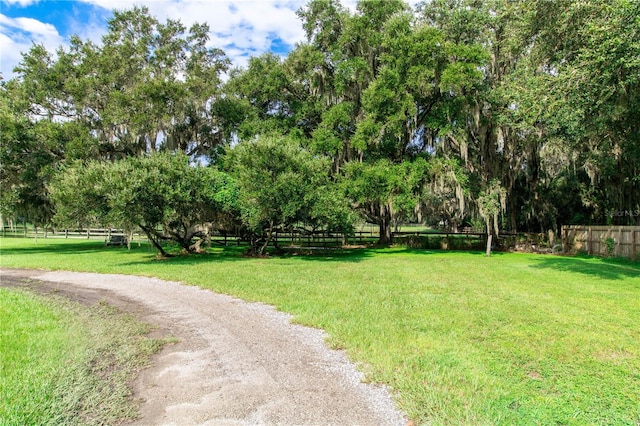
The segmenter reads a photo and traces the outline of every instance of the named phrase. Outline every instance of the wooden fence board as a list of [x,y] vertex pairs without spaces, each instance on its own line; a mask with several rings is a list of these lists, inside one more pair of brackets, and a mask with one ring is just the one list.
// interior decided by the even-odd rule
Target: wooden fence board
[[562,234],[563,252],[569,254],[586,253],[590,255],[603,256],[613,256],[637,260],[640,250],[640,227],[634,226],[586,226],[570,225],[562,227]]

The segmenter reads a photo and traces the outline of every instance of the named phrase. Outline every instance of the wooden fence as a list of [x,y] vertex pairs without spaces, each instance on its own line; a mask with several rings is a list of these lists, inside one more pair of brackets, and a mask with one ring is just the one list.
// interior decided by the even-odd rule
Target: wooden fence
[[352,235],[323,231],[292,231],[286,232],[282,231],[274,232],[273,239],[281,248],[314,248],[319,249],[336,248],[348,245],[363,245],[374,242],[378,239],[378,233],[371,231],[355,231]]
[[[380,238],[376,228],[368,230],[359,230],[349,235],[324,231],[297,230],[274,232],[272,245],[276,244],[283,250],[296,250],[300,249],[319,250],[333,249],[354,246],[363,246],[375,243]],[[396,243],[413,248],[444,250],[484,250],[486,243],[486,234],[478,230],[465,229],[461,232],[452,232],[428,230],[393,232],[393,239]],[[2,228],[2,235],[9,237],[87,239],[101,239],[108,243],[113,237],[127,236],[132,243],[147,243],[146,235],[137,232],[125,235],[122,229],[108,229],[94,228],[70,230],[36,228],[22,225]],[[538,252],[542,249],[547,248],[546,252],[555,252],[548,241],[543,241],[547,236],[543,234],[519,234],[500,232],[499,246],[504,249],[518,249],[519,245],[532,246],[527,251]],[[249,241],[233,233],[215,233],[210,236],[211,243],[223,246],[238,245]],[[584,250],[579,247],[577,251]],[[635,245],[640,249],[640,244]]]
[[636,226],[581,226],[571,225],[562,227],[562,236],[563,252],[566,254],[586,253],[590,255],[620,257],[635,260],[640,258],[640,227]]
[[[289,232],[274,232],[273,241],[283,248],[300,248],[323,249],[340,247],[344,245],[365,245],[376,241],[378,237],[377,232],[369,231],[358,231],[348,236],[338,233],[332,233],[324,231],[293,231]],[[5,237],[44,238],[87,239],[102,239],[106,241],[110,240],[112,236],[122,236],[131,237],[131,241],[146,241],[146,236],[139,232],[135,232],[131,235],[126,234],[120,229],[110,229],[94,228],[70,230],[66,229],[37,228],[21,224],[16,226],[2,228],[1,235]],[[221,233],[215,232],[209,237],[212,243],[225,246],[230,245],[237,245],[245,241],[239,236],[232,233]]]
[[434,231],[412,232],[393,232],[393,238],[394,242],[413,248],[427,249],[432,250],[484,250],[486,243],[486,234],[481,232],[474,232],[469,230],[465,232],[438,232]]
[[[359,230],[349,235],[324,231],[297,230],[289,231],[278,231],[273,234],[272,245],[276,244],[282,249],[329,249],[347,246],[362,246],[374,243],[380,238],[377,230]],[[416,248],[435,249],[483,249],[486,233],[468,231],[460,233],[429,231],[393,232],[394,241]],[[146,236],[138,232],[127,236],[122,229],[111,229],[93,228],[72,230],[45,228],[21,225],[2,228],[2,236],[9,237],[38,238],[93,239],[101,239],[108,242],[112,237],[124,236],[130,237],[131,241],[146,242]],[[210,237],[211,243],[225,246],[230,245],[237,245],[247,241],[233,233],[220,233],[214,232]]]
[[[108,239],[112,236],[125,236],[124,231],[120,229],[101,229],[97,228],[81,229],[72,230],[68,229],[60,230],[62,229],[45,228],[22,225],[12,226],[13,227],[5,226],[2,230],[2,236],[7,237],[43,238],[62,238],[103,239]],[[140,234],[136,231],[133,236],[140,238]]]

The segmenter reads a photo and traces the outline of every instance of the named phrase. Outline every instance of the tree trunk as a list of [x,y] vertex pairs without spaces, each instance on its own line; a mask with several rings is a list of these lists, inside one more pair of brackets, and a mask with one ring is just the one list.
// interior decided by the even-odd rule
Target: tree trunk
[[492,234],[488,232],[487,236],[486,255],[488,257],[490,257],[491,253],[492,238]]
[[493,235],[493,231],[492,227],[491,220],[489,217],[485,217],[486,229],[487,234],[486,255],[488,258],[491,254],[491,248]]
[[193,253],[194,251],[194,245],[191,244],[191,238],[187,238],[187,236],[184,237],[176,239],[178,243],[183,250],[187,253]]
[[248,256],[253,257],[257,256],[258,252],[258,247],[257,249],[258,244],[258,240],[255,233],[251,232],[249,236],[249,241],[250,247],[246,254]]
[[203,238],[199,238],[194,244],[190,244],[188,247],[187,251],[190,253],[202,253],[201,246],[203,242]]
[[149,240],[155,248],[159,251],[161,256],[164,257],[169,257],[169,256],[164,250],[151,231],[145,227],[141,226],[139,226],[143,231]]
[[203,242],[206,246],[210,245],[210,235],[208,231],[207,233],[200,238],[193,244],[189,246],[189,252],[192,253],[202,253],[202,246]]
[[271,242],[273,233],[273,222],[269,222],[269,228],[267,232],[267,237],[265,242],[261,247],[259,252],[260,256],[264,255],[264,251],[265,251],[269,243]]
[[511,231],[515,233],[516,231],[517,233],[517,223],[516,210],[515,195],[512,190],[512,194],[509,198],[509,208],[511,227]]
[[392,223],[390,211],[387,206],[381,206],[380,211],[380,216],[378,221],[379,229],[379,236],[378,245],[385,246],[389,246],[392,242]]

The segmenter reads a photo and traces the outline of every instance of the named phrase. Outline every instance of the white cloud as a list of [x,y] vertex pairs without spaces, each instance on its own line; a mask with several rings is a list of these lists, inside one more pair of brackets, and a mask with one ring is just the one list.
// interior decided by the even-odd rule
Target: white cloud
[[305,5],[307,0],[216,0],[212,1],[194,0],[137,1],[133,3],[129,1],[115,0],[83,0],[89,3],[110,10],[120,10],[130,8],[134,4],[147,6],[151,14],[161,21],[168,19],[179,19],[187,28],[196,23],[207,23],[211,30],[209,46],[222,48],[235,66],[246,66],[249,57],[270,51],[272,40],[278,39],[290,46],[303,40],[304,34],[299,20],[295,13],[297,9]]
[[27,52],[34,43],[44,45],[46,49],[52,52],[56,50],[64,41],[54,26],[31,18],[10,18],[0,13],[0,71],[5,79],[13,77],[13,68],[21,61],[22,57],[21,52]]
[[[83,22],[70,15],[68,21],[69,28],[64,30],[65,34],[73,33],[98,43],[107,30],[103,11],[123,10],[131,8],[134,4],[148,7],[151,14],[162,22],[169,18],[178,19],[187,27],[197,22],[208,24],[211,30],[209,46],[222,48],[235,66],[245,66],[250,56],[254,56],[270,51],[272,42],[277,39],[291,47],[304,39],[304,32],[300,21],[295,12],[306,4],[308,0],[144,0],[140,1],[120,0],[79,0],[98,8],[87,23],[86,17]],[[38,43],[43,43],[48,49],[53,50],[64,42],[57,29],[51,25],[29,18],[9,18],[0,14],[0,56],[3,74],[6,79],[12,75],[9,71],[20,59],[19,52],[28,50],[32,40]],[[345,6],[354,12],[356,0],[343,0]],[[38,0],[11,0],[7,3],[25,5]],[[409,0],[412,6],[420,0]]]
[[107,19],[111,16],[109,12],[93,8],[88,12],[81,19],[77,11],[74,7],[74,13],[66,17],[66,34],[71,34],[76,35],[83,40],[88,40],[96,44],[101,44],[102,38],[107,31]]
[[32,18],[9,18],[3,15],[0,18],[0,25],[19,30],[33,35],[35,38],[48,39],[52,37],[59,37],[58,31],[53,25],[44,23]]
[[11,6],[13,5],[17,5],[21,7],[25,7],[38,2],[40,0],[2,0],[6,3]]

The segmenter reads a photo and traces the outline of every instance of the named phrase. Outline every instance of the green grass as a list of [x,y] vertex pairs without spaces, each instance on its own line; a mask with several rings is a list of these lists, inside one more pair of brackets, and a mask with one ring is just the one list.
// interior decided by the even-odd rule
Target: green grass
[[124,419],[137,417],[137,409],[130,397],[129,383],[136,371],[147,363],[150,355],[159,348],[161,341],[142,337],[150,330],[148,325],[138,323],[129,316],[103,304],[92,307],[86,307],[60,298],[37,295],[24,290],[0,288],[0,409],[0,425],[114,424]]
[[480,253],[438,252],[402,249],[360,250],[324,256],[291,256],[282,258],[254,259],[243,258],[241,248],[212,249],[210,254],[157,260],[154,253],[145,246],[131,250],[105,247],[99,242],[48,240],[1,239],[1,266],[76,270],[146,275],[193,284],[249,300],[262,301],[294,314],[297,322],[325,329],[330,334],[330,345],[347,350],[352,360],[360,363],[369,380],[390,385],[402,409],[420,423],[443,424],[560,424],[577,425],[594,424],[637,425],[640,420],[640,264],[634,262],[521,254],[497,254],[488,259]]

